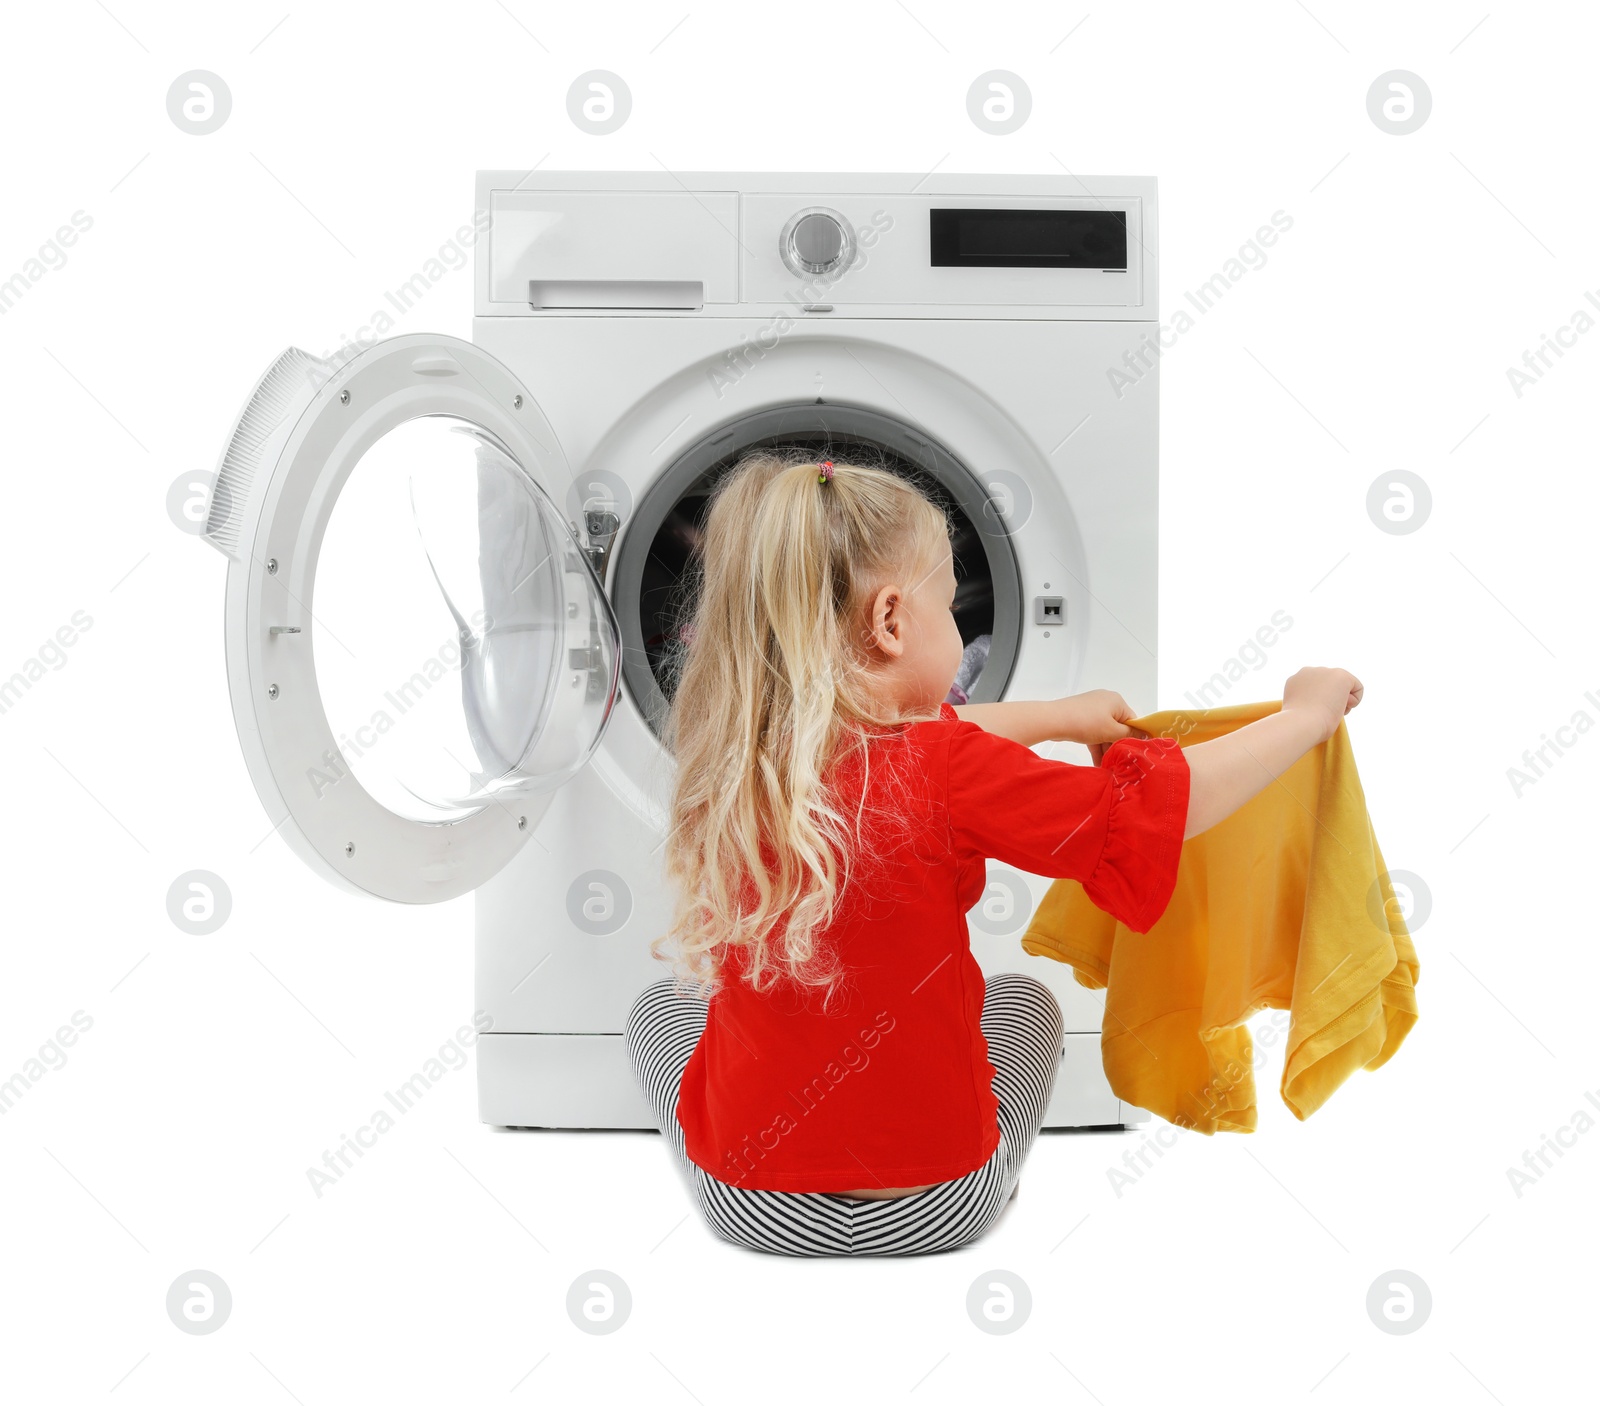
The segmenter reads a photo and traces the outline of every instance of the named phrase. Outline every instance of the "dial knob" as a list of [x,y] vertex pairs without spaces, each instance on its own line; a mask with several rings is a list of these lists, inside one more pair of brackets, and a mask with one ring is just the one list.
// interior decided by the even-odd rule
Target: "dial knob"
[[786,267],[797,276],[808,279],[820,276],[841,274],[852,265],[856,252],[856,241],[848,220],[834,211],[819,206],[799,211],[787,223],[780,237],[780,254]]

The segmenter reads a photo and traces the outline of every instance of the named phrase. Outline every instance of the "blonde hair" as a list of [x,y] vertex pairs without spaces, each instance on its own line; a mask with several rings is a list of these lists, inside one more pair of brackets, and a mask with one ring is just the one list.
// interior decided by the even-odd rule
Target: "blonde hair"
[[663,739],[677,763],[663,869],[678,892],[672,927],[651,944],[655,956],[671,955],[678,976],[715,990],[729,949],[745,948],[745,978],[757,991],[773,987],[781,975],[831,996],[842,974],[833,953],[819,950],[818,935],[830,923],[853,867],[862,808],[831,793],[824,772],[846,745],[856,747],[865,781],[872,731],[911,720],[873,694],[863,651],[867,606],[885,583],[918,583],[951,548],[950,525],[941,509],[906,479],[883,469],[836,463],[830,482],[820,483],[818,463],[762,452],[744,459],[715,487],[701,549],[698,599]]

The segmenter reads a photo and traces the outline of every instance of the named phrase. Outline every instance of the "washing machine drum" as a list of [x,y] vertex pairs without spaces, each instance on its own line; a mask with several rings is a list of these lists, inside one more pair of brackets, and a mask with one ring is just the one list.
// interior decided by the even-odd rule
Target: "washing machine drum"
[[203,535],[230,557],[226,634],[235,720],[257,790],[277,829],[312,865],[343,884],[400,901],[432,901],[465,893],[503,866],[525,841],[554,791],[586,764],[600,740],[620,691],[620,629],[591,562],[550,493],[572,484],[558,441],[530,394],[496,358],[456,339],[411,335],[381,343],[338,365],[291,348],[265,375],[240,416],[218,472]]
[[1020,577],[1010,532],[983,484],[946,449],[915,428],[868,408],[811,403],[765,410],[720,428],[680,455],[653,483],[630,516],[612,568],[612,600],[618,611],[624,643],[623,676],[633,700],[659,734],[673,694],[684,648],[684,631],[694,607],[698,550],[712,493],[720,479],[749,454],[763,452],[879,467],[908,478],[942,508],[950,522],[957,587],[954,614],[967,649],[951,702],[1001,699],[1020,645],[1022,622]]

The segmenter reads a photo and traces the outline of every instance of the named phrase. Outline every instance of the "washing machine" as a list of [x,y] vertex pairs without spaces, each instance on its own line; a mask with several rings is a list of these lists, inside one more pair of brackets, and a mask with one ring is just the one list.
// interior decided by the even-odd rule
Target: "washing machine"
[[[632,1000],[665,971],[648,950],[672,911],[660,869],[672,761],[658,741],[692,593],[695,549],[716,478],[749,450],[770,446],[883,465],[920,483],[954,521],[958,622],[972,662],[965,695],[975,702],[1115,688],[1140,712],[1157,704],[1157,187],[1150,177],[599,173],[492,171],[477,176],[473,341],[411,332],[323,357],[287,350],[249,395],[219,460],[204,536],[228,556],[224,652],[237,731],[257,794],[287,847],[331,882],[385,901],[429,904],[475,894],[477,1070],[481,1119],[506,1127],[653,1127],[625,1060],[621,1028]],[[991,864],[988,892],[969,917],[973,951],[986,975],[1021,969],[1051,985],[1066,1015],[1066,1047],[1045,1126],[1133,1125],[1148,1116],[1111,1095],[1099,1059],[1103,995],[1077,986],[1068,968],[1022,953],[1019,936],[1049,881]]]

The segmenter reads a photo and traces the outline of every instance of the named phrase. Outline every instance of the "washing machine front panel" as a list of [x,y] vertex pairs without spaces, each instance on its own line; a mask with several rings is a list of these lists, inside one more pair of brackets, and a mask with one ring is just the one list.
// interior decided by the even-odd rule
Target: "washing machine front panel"
[[[612,505],[622,523],[605,577],[627,639],[646,655],[626,680],[611,728],[582,777],[557,796],[539,839],[477,893],[477,1003],[495,1022],[479,1048],[480,1108],[485,1121],[543,1126],[652,1126],[623,1054],[622,1020],[641,987],[663,971],[648,954],[671,920],[673,895],[659,867],[673,770],[648,713],[668,654],[672,596],[682,563],[657,580],[647,564],[663,533],[693,537],[698,475],[771,435],[752,431],[776,415],[778,436],[892,448],[905,468],[937,453],[970,478],[1006,530],[996,557],[1015,575],[1021,607],[1008,627],[996,598],[991,630],[1014,639],[1012,663],[978,679],[1012,697],[1051,697],[1093,686],[1119,689],[1138,710],[1156,704],[1156,188],[1147,178],[607,173],[480,172],[477,202],[496,232],[479,246],[473,339],[534,385],[577,471],[576,522],[592,498]],[[986,974],[1023,969],[1051,984],[1085,1057],[1059,1080],[1048,1126],[1126,1120],[1098,1068],[1099,996],[1020,951],[1016,938],[1048,881],[996,868],[972,927],[972,948]],[[1122,257],[1034,260],[1031,221],[1068,229],[1082,211],[1121,214]],[[994,229],[955,230],[954,253],[933,249],[934,225],[951,214],[983,224],[991,211],[1014,215],[1029,249],[986,249]],[[561,217],[604,205],[610,211],[604,264],[589,259],[590,242],[549,243]],[[816,237],[819,211],[838,223],[841,278],[814,272],[834,246]],[[845,233],[856,234],[863,259],[844,260]],[[1052,753],[1088,762],[1085,750],[1058,746]],[[869,436],[867,418],[892,428]]]
[[222,457],[205,536],[230,557],[226,629],[230,686],[239,734],[257,791],[279,831],[313,867],[342,885],[401,902],[432,902],[464,894],[497,872],[522,848],[556,790],[587,765],[612,716],[620,679],[620,634],[594,567],[553,498],[570,479],[559,442],[527,388],[492,355],[456,339],[421,335],[384,341],[337,365],[292,350],[279,359],[252,396]]

